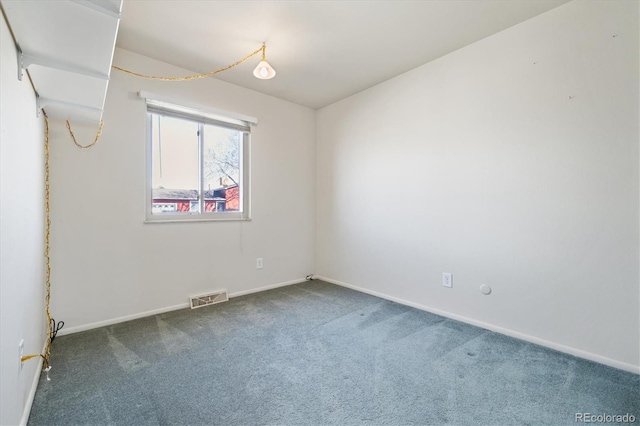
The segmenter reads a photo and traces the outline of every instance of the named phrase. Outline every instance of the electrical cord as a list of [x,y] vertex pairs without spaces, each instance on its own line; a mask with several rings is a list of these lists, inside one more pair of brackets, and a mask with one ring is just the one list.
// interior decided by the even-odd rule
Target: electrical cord
[[244,63],[246,61],[250,58],[262,52],[264,58],[264,54],[266,47],[264,43],[260,48],[249,54],[243,58],[229,65],[210,72],[182,77],[174,77],[156,76],[148,75],[136,72],[116,66],[112,66],[112,68],[125,73],[139,77],[149,79],[167,81],[185,81],[203,78],[212,76]]
[[64,326],[64,321],[59,321],[57,324],[53,317],[52,319],[51,317],[51,327],[50,342],[51,344],[54,340],[59,330],[60,331]]

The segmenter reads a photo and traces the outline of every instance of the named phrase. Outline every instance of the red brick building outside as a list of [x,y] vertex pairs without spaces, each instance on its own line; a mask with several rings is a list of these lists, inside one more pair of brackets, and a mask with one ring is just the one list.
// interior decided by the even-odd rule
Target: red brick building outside
[[[170,213],[182,213],[197,212],[199,208],[198,190],[194,190],[155,188],[153,190],[153,214]],[[240,193],[238,185],[235,184],[216,189],[204,191],[205,207],[205,212],[235,211],[239,211],[240,205]]]

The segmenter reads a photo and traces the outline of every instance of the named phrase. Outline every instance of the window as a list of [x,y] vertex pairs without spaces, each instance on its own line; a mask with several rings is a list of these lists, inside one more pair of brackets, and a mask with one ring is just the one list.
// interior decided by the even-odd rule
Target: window
[[249,220],[249,160],[250,122],[188,107],[180,106],[147,98],[148,134],[148,162],[147,221],[233,220]]

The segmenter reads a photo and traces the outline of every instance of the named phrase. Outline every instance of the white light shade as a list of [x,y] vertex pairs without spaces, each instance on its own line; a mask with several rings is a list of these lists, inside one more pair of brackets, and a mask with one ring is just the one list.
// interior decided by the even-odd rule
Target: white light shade
[[253,72],[254,76],[260,79],[271,79],[276,75],[276,71],[272,68],[266,60],[262,59],[254,70]]

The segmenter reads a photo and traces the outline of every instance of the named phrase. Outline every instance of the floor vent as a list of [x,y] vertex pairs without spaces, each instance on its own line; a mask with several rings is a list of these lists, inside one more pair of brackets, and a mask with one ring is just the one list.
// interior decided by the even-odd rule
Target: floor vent
[[228,301],[228,295],[226,289],[206,294],[195,296],[190,297],[190,305],[191,309],[193,309],[210,305]]

